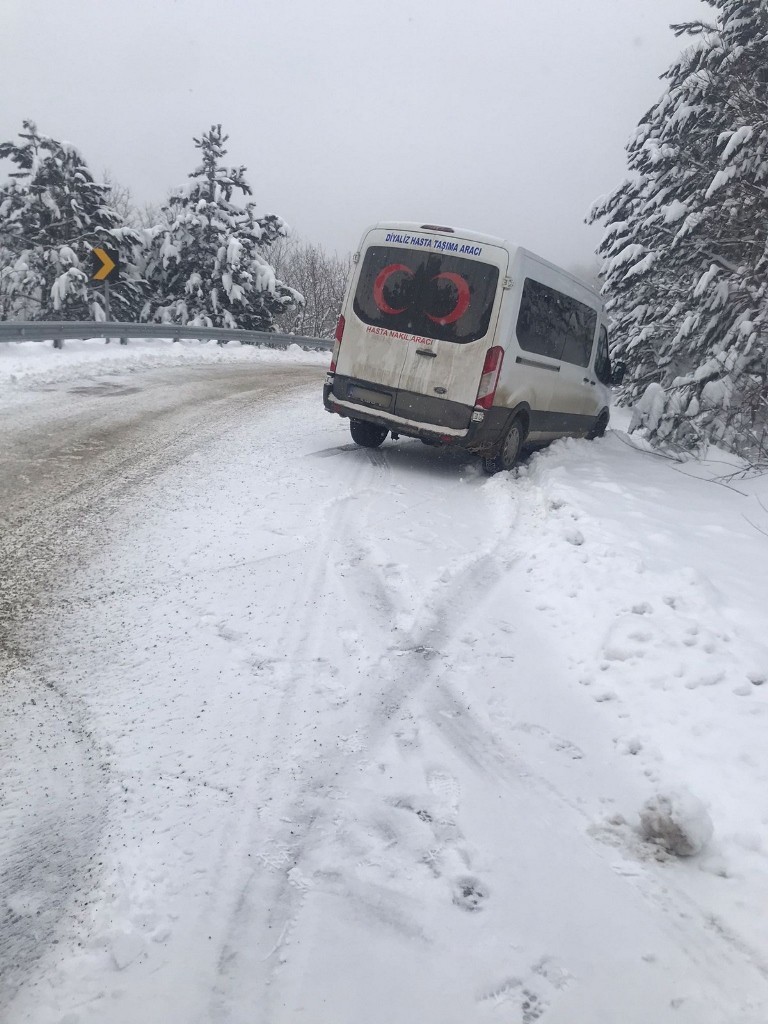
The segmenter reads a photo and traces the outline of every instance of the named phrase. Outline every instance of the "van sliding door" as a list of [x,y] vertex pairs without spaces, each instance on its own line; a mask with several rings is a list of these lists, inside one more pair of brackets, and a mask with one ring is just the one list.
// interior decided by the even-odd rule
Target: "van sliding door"
[[[532,372],[536,362],[546,363],[550,370],[551,389],[547,406],[532,411],[531,426],[533,432],[549,437],[589,430],[594,420],[598,400],[597,389],[589,383],[594,377],[589,368],[597,324],[596,310],[547,283],[527,277],[524,286],[517,326],[518,343],[523,351],[521,360],[526,366],[526,372]],[[536,277],[549,276],[546,269],[536,267]]]

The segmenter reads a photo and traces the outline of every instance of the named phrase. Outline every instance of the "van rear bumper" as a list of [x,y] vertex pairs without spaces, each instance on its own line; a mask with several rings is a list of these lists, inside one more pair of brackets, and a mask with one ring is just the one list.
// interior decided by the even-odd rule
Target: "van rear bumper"
[[[442,399],[437,399],[395,389],[387,389],[372,383],[329,373],[324,388],[323,397],[326,410],[348,418],[363,420],[384,427],[394,433],[434,442],[453,444],[479,454],[489,453],[500,440],[509,414],[503,409],[480,410]],[[362,404],[349,398],[351,388],[372,392],[371,398],[375,401],[378,394],[391,397],[390,405],[396,409],[412,411],[412,416],[405,416],[367,404]],[[432,414],[428,418],[419,418],[426,413]]]

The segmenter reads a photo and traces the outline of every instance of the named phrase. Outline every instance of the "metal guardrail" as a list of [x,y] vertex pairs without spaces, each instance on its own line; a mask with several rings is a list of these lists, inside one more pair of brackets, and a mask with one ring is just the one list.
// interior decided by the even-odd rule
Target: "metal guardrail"
[[192,327],[183,325],[109,322],[39,321],[2,321],[0,325],[0,342],[53,340],[55,347],[62,347],[63,340],[72,340],[96,338],[119,339],[122,344],[127,344],[128,339],[169,339],[177,341],[184,339],[221,342],[238,341],[242,343],[285,349],[294,344],[304,348],[328,351],[333,348],[333,340],[277,333],[220,328]]

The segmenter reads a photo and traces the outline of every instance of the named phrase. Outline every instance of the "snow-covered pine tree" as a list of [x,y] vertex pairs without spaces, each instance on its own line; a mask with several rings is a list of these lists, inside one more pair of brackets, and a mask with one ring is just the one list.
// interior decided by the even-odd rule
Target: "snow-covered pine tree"
[[15,261],[16,257],[13,250],[0,231],[0,320],[6,320],[11,318],[12,313],[15,303],[11,296],[5,293],[3,288],[1,276],[4,268],[11,266]]
[[143,319],[184,324],[257,330],[273,330],[275,317],[302,300],[299,294],[279,281],[264,254],[274,240],[287,232],[281,219],[271,214],[258,219],[253,202],[237,203],[234,194],[252,195],[243,167],[229,168],[222,165],[228,136],[222,134],[221,125],[215,125],[194,142],[202,156],[202,164],[189,175],[191,182],[172,195],[161,211],[164,222],[155,227],[146,271],[153,293],[142,314]]
[[695,448],[709,440],[744,451],[765,449],[768,406],[768,6],[765,0],[705,0],[716,12],[714,25],[697,22],[672,26],[677,35],[689,39],[689,46],[665,74],[669,88],[640,122],[627,147],[629,175],[621,186],[595,206],[591,218],[605,221],[606,231],[599,250],[603,260],[604,289],[613,320],[614,354],[629,364],[624,397],[635,400],[651,382],[664,388],[665,402],[646,403],[657,411],[647,424],[651,437]]
[[19,142],[0,143],[0,157],[16,165],[5,185],[0,187],[0,318],[40,320],[104,320],[104,302],[101,290],[89,283],[92,247],[103,244],[118,251],[122,266],[120,280],[111,287],[111,318],[130,321],[137,317],[142,301],[142,282],[136,266],[136,250],[140,243],[139,235],[125,224],[108,202],[109,186],[95,182],[81,154],[70,144],[39,135],[34,122],[24,120]]

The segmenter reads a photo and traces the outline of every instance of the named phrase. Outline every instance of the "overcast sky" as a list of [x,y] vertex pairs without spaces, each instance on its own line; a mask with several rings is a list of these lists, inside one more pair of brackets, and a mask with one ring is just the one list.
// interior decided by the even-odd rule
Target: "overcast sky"
[[363,227],[379,219],[445,223],[505,236],[568,266],[589,264],[600,231],[582,224],[591,203],[624,177],[624,141],[663,88],[659,76],[682,49],[668,24],[712,13],[698,0],[236,0],[0,0],[0,141],[15,137],[24,118],[35,119],[41,132],[77,144],[97,176],[106,169],[141,201],[161,201],[197,164],[191,137],[220,121],[230,136],[228,161],[246,164],[260,212],[277,212],[300,236],[341,252],[355,248]]

